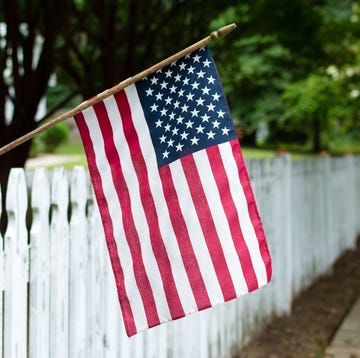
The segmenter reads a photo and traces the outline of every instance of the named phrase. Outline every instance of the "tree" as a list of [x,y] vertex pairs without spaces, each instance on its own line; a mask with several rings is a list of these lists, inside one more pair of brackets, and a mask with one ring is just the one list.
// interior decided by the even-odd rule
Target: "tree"
[[210,20],[227,6],[223,1],[216,0],[206,4],[206,16],[204,16],[204,2],[199,0],[188,1],[180,0],[129,0],[125,1],[111,0],[105,0],[83,1],[79,0],[72,3],[71,20],[66,32],[66,45],[61,57],[62,80],[72,82],[72,87],[78,88],[84,99],[89,98],[163,59],[208,34]]
[[[38,106],[47,90],[49,79],[54,70],[56,61],[56,51],[59,45],[58,39],[66,26],[69,13],[69,0],[63,0],[55,2],[50,0],[0,0],[0,19],[4,25],[0,40],[0,68],[4,69],[0,81],[0,147],[36,128],[39,124],[35,119]],[[23,166],[29,154],[30,145],[29,141],[5,154],[0,157],[0,183],[5,194],[7,178],[11,167]],[[12,103],[14,108],[12,118],[6,119],[6,103],[9,99]]]

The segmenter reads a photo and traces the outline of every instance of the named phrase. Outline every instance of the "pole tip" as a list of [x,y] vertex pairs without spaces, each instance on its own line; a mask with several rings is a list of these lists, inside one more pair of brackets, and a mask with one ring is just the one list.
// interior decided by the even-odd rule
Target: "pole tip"
[[236,28],[236,24],[234,23],[227,25],[222,27],[215,31],[211,32],[210,36],[212,40],[217,40],[217,39],[225,37],[227,35]]

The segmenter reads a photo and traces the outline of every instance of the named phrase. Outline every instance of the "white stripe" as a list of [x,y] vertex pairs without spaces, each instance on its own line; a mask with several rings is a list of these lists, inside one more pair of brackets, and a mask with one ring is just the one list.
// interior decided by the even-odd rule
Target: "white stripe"
[[147,220],[142,206],[138,180],[133,164],[130,153],[123,130],[122,121],[117,105],[116,101],[112,95],[103,101],[111,119],[111,124],[113,131],[115,146],[120,158],[122,170],[130,196],[131,204],[131,210],[133,214],[133,219],[139,236],[139,240],[141,247],[142,257],[144,265],[152,290],[159,317],[171,317],[168,307],[164,290],[161,282],[161,278],[156,259],[152,250]]
[[231,143],[227,142],[219,145],[220,152],[222,156],[226,172],[229,179],[231,193],[232,195],[239,214],[241,229],[242,230],[244,239],[249,250],[250,255],[257,278],[259,287],[267,283],[267,277],[265,265],[262,258],[258,241],[253,224],[248,211],[248,207],[244,191],[239,178],[238,169],[232,151]]
[[249,292],[247,286],[241,265],[231,233],[226,215],[224,211],[217,185],[209,161],[206,150],[202,150],[192,154],[196,163],[204,191],[213,220],[224,254],[225,260],[235,288],[238,297],[239,296]]
[[148,174],[149,185],[153,196],[155,208],[158,216],[158,221],[161,234],[169,259],[170,265],[181,303],[185,312],[192,312],[197,310],[196,301],[193,294],[181,254],[171,222],[165,197],[162,190],[161,180],[158,169],[156,156],[151,139],[150,133],[146,122],[138,95],[135,86],[133,85],[126,88],[126,92],[130,105],[133,118],[133,123],[140,138],[139,142],[143,156],[145,161]]
[[224,302],[224,299],[212,261],[203,233],[193,201],[188,187],[187,180],[180,161],[178,160],[169,165],[171,172],[172,178],[178,197],[179,203],[189,234],[189,235],[199,267],[211,304],[215,305],[220,302]]
[[[88,126],[96,158],[96,165],[102,180],[102,188],[108,205],[110,218],[121,218],[121,208],[117,198],[116,191],[112,179],[111,170],[107,160],[104,148],[104,143],[102,135],[94,109],[91,107],[83,112],[87,126]],[[133,270],[132,271],[133,264],[132,257],[129,248],[125,239],[123,228],[120,224],[120,220],[112,220],[114,230],[114,234],[117,245],[118,254],[121,253],[121,265],[123,270],[125,285],[125,289],[129,298],[131,295],[131,301],[129,301],[133,313],[135,324],[138,331],[140,327],[147,326],[147,321],[140,293],[137,286]]]

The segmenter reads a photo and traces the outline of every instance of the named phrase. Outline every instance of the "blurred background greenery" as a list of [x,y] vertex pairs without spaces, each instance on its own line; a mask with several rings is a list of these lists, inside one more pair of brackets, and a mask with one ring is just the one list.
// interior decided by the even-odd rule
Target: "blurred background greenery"
[[[0,146],[5,144],[32,129],[62,111],[73,107],[81,101],[93,96],[207,35],[211,31],[234,21],[238,28],[227,37],[210,45],[243,147],[253,150],[284,150],[303,153],[318,153],[325,150],[333,154],[342,154],[346,152],[360,152],[360,0],[246,0],[234,2],[215,0],[208,2],[197,0],[63,0],[55,2],[48,0],[0,0],[0,61],[3,71],[0,81]],[[0,157],[0,164],[4,171],[9,167],[24,164],[30,153],[30,144],[20,146],[19,150]],[[46,137],[68,139],[62,128],[35,140],[31,153],[56,149],[53,144],[45,145]],[[42,98],[46,98],[46,115],[36,119],[37,108]],[[7,101],[12,104],[13,110],[10,116],[6,113]]]

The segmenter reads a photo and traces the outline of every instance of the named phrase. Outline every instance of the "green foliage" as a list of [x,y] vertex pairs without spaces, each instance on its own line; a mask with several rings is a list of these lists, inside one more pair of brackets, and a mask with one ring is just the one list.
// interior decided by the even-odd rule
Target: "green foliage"
[[31,153],[33,156],[41,152],[53,153],[57,147],[68,140],[70,133],[69,127],[65,122],[61,122],[54,126],[39,134],[34,140],[32,144],[32,148]]
[[256,137],[254,133],[265,127],[269,134],[266,141],[273,143],[291,142],[306,145],[313,150],[329,147],[340,140],[359,140],[360,112],[359,102],[360,36],[360,2],[353,0],[338,1],[334,0],[309,1],[303,0],[281,0],[274,2],[262,0],[256,2],[244,1],[238,5],[234,5],[218,15],[213,24],[219,25],[223,21],[238,23],[238,30],[232,36],[231,46],[220,43],[214,44],[214,53],[235,120],[243,129],[246,135],[251,137],[254,143]]

